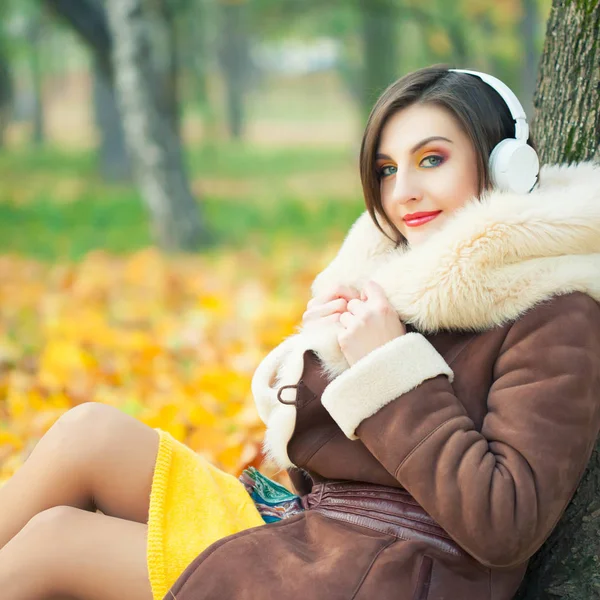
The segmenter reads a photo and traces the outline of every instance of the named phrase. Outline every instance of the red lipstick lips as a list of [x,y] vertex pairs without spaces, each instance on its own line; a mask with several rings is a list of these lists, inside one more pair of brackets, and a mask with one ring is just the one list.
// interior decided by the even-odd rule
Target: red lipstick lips
[[407,226],[412,227],[416,227],[424,224],[432,220],[439,215],[443,211],[439,211],[427,212],[419,212],[405,215],[403,219]]

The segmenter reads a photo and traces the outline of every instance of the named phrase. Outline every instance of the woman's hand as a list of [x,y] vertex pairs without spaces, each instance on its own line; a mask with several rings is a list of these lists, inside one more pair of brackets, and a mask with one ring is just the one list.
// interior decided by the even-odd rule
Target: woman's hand
[[338,335],[338,342],[343,353],[351,367],[354,364],[373,350],[398,337],[406,334],[406,329],[395,310],[390,304],[382,287],[374,281],[368,281],[358,299],[353,299],[348,302],[346,311],[340,315],[340,323],[344,328]]
[[324,325],[322,324],[339,321],[341,314],[347,310],[347,304],[349,300],[361,298],[358,290],[349,286],[338,286],[329,292],[311,299],[307,304],[307,308],[302,317],[303,326]]

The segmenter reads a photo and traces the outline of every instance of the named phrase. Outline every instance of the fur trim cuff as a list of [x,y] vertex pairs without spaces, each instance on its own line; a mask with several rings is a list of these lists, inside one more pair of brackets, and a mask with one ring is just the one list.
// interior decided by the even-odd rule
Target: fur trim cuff
[[371,352],[353,365],[330,383],[325,389],[322,396],[322,403],[349,439],[358,439],[354,431],[363,420],[373,415],[390,402],[427,380],[442,374],[447,375],[452,383],[453,372],[443,358],[426,338],[419,333],[411,332],[394,339]]

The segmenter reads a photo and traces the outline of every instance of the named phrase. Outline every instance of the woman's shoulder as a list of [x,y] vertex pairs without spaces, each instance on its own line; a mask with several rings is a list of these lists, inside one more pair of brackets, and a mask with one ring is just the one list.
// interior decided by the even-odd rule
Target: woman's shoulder
[[600,302],[587,293],[577,291],[563,294],[558,294],[546,299],[533,307],[522,316],[521,319],[529,317],[539,317],[543,318],[554,317],[561,315],[567,315],[572,316],[577,315],[595,320],[600,316]]
[[595,298],[585,293],[577,291],[568,293],[556,295],[539,302],[524,313],[515,321],[510,326],[504,343],[511,345],[520,341],[527,337],[532,339],[538,351],[543,352],[548,346],[557,344],[584,345],[590,343],[600,346],[600,304]]

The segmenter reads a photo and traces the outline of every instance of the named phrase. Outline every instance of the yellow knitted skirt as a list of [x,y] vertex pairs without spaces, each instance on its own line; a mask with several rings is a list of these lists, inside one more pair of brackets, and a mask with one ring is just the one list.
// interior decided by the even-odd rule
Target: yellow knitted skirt
[[152,482],[149,511],[147,552],[148,569],[154,600],[162,600],[177,578],[200,552],[219,539],[246,529],[265,524],[243,484],[233,476],[220,470],[166,432],[156,429],[160,437],[159,448]]

